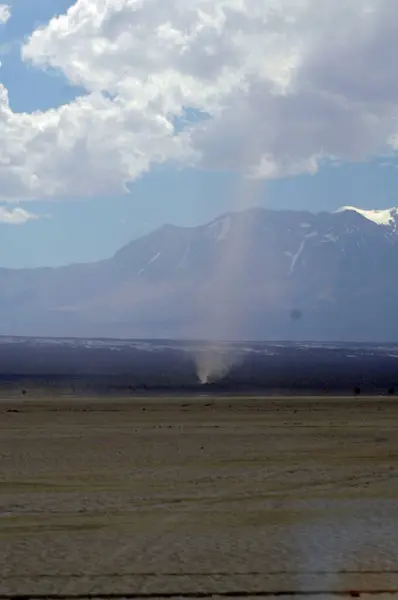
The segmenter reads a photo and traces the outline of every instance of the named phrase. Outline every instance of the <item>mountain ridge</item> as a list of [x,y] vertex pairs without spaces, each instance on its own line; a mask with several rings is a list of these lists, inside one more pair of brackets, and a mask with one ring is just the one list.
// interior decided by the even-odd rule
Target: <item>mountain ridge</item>
[[[193,227],[180,227],[168,224],[120,248],[111,258],[91,263],[77,263],[54,268],[46,267],[31,269],[0,269],[0,335],[71,335],[117,337],[207,338],[211,335],[223,339],[282,339],[382,341],[395,341],[398,336],[398,327],[395,323],[395,307],[398,300],[398,211],[394,208],[381,211],[370,211],[347,206],[333,212],[286,211],[258,208],[226,213],[205,224]],[[303,318],[290,319],[293,310]]]

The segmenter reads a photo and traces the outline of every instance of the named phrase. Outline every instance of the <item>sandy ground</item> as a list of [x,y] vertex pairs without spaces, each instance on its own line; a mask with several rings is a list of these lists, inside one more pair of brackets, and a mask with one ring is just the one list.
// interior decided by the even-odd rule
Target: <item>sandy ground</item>
[[398,591],[398,399],[328,399],[160,398],[105,401],[97,399],[0,399],[0,595],[15,594],[121,594],[164,595],[249,593],[322,592],[324,598],[336,591]]

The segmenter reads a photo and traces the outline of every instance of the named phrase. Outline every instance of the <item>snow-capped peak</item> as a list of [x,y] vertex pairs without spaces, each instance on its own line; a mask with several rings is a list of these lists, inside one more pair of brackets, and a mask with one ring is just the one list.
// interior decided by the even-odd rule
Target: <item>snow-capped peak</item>
[[339,209],[335,212],[354,211],[361,215],[365,218],[379,225],[388,226],[392,226],[395,222],[395,218],[398,213],[398,208],[380,209],[368,210],[362,209],[352,206],[344,206]]

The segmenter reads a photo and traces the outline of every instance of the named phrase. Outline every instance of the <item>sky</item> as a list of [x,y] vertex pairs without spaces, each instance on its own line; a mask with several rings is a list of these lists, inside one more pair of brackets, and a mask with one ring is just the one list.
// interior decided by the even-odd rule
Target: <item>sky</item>
[[398,3],[394,0],[249,0],[47,0],[0,0],[0,266],[18,268],[98,260],[110,256],[121,246],[163,224],[194,225],[210,220],[225,212],[253,204],[276,209],[334,210],[347,204],[365,208],[384,208],[397,205],[398,175],[398,78],[396,74]]

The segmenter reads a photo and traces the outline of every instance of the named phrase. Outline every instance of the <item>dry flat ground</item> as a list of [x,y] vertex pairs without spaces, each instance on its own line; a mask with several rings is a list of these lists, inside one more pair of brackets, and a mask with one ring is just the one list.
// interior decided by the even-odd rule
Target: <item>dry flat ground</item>
[[398,399],[310,398],[218,398],[194,397],[117,400],[85,399],[4,399],[0,401],[0,596],[31,594],[96,595],[125,594],[145,596],[235,594],[248,597],[286,591],[304,594],[363,591],[380,592],[398,589]]

